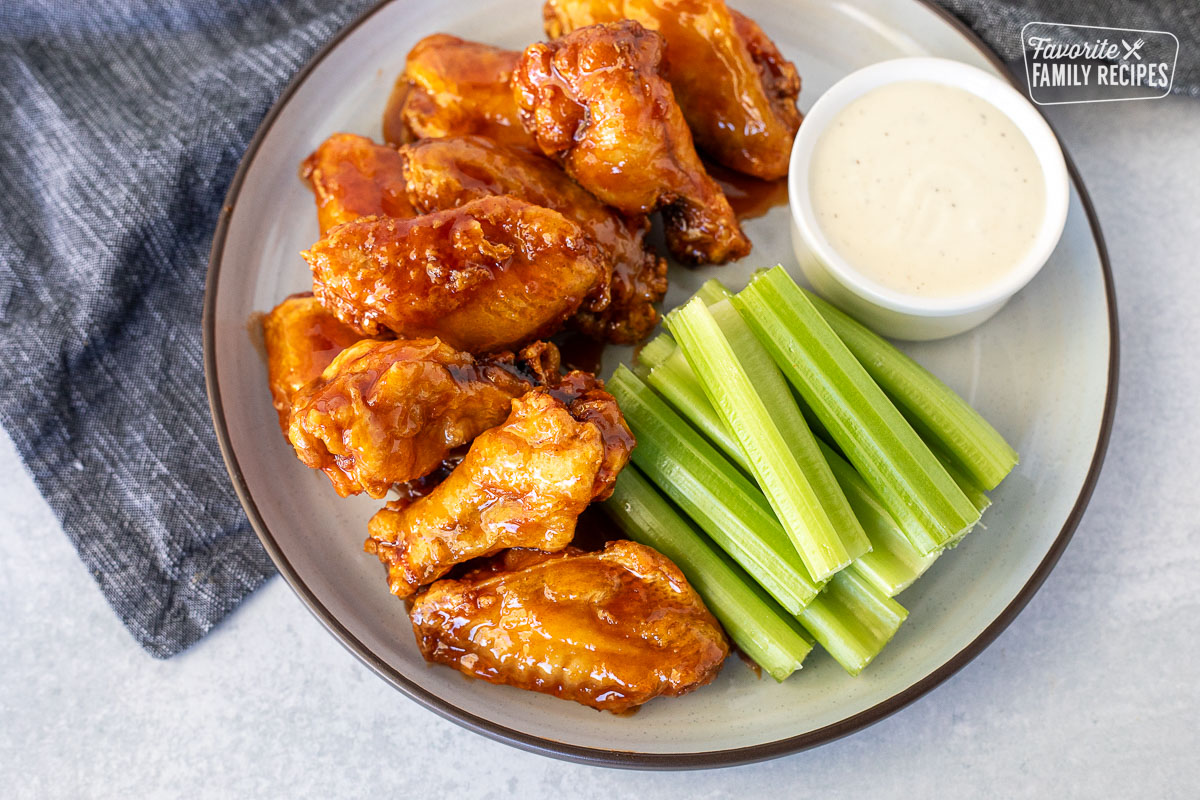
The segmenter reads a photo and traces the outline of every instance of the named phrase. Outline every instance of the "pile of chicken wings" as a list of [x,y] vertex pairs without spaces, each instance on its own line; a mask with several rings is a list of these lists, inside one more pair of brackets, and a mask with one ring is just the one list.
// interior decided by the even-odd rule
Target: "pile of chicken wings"
[[391,500],[370,519],[365,548],[383,563],[390,592],[404,599],[423,656],[491,682],[510,684],[620,713],[660,695],[678,695],[712,681],[730,649],[724,632],[676,566],[649,547],[618,540],[590,552],[577,546],[576,521],[589,504],[607,498],[636,443],[615,400],[591,372],[565,370],[551,337],[565,328],[603,343],[637,344],[654,330],[667,284],[667,260],[649,243],[650,215],[660,213],[668,251],[680,263],[721,263],[746,256],[751,246],[720,186],[705,170],[703,157],[756,178],[781,178],[800,119],[798,74],[754,22],[716,0],[549,0],[543,9],[548,40],[514,52],[438,33],[412,48],[384,119],[384,145],[350,133],[332,134],[300,167],[316,198],[321,238],[301,254],[312,270],[312,292],[286,298],[264,320],[270,389],[284,434],[303,464],[326,473],[336,493]]

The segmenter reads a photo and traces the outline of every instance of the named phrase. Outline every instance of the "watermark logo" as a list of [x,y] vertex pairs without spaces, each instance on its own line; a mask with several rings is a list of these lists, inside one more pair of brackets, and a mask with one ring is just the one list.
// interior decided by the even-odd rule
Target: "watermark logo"
[[1041,22],[1030,22],[1022,28],[1022,43],[1030,98],[1039,105],[1048,105],[1162,98],[1170,93],[1179,47],[1178,37],[1169,32]]

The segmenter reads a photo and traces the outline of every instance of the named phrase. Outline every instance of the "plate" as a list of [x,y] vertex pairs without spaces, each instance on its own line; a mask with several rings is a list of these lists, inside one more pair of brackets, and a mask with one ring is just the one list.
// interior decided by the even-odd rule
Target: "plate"
[[[365,498],[338,499],[324,476],[301,465],[280,435],[267,388],[264,360],[253,333],[255,316],[310,284],[307,267],[297,253],[319,237],[312,195],[297,177],[297,164],[330,133],[348,130],[381,139],[380,117],[408,49],[423,36],[440,30],[517,49],[542,37],[539,0],[457,3],[399,0],[377,6],[344,31],[304,68],[264,120],[234,180],[214,239],[204,319],[206,377],[215,426],[234,486],[262,542],[292,587],[329,630],[378,674],[411,698],[475,731],[536,752],[588,763],[645,768],[707,767],[747,762],[791,753],[855,731],[894,712],[946,679],[990,643],[1028,601],[1063,551],[1087,503],[1102,461],[1115,400],[1117,352],[1116,315],[1110,274],[1096,221],[1075,170],[1070,212],[1062,242],[1038,277],[985,326],[953,339],[906,349],[970,400],[1019,450],[1023,461],[995,493],[985,524],[898,599],[912,612],[894,640],[859,678],[851,678],[829,657],[815,650],[799,673],[780,685],[730,659],[714,684],[682,698],[653,701],[632,716],[618,717],[550,697],[466,679],[451,668],[427,666],[417,650],[403,604],[388,594],[381,565],[361,551],[367,520],[382,503]],[[884,59],[913,55],[947,56],[998,72],[1000,64],[969,32],[942,12],[915,0],[872,0],[851,5],[835,0],[745,0],[736,6],[759,21],[803,75],[802,109],[848,71]],[[784,206],[746,224],[755,251],[740,264],[693,270],[672,268],[668,307],[683,299],[714,274],[738,289],[754,269],[780,262],[795,271]]]

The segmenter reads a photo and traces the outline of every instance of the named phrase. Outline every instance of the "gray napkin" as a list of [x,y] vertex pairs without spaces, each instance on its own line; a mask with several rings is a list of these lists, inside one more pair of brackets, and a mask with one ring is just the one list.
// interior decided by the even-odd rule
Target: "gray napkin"
[[[1200,59],[1196,56],[1200,43],[1200,3],[1195,0],[973,0],[936,0],[937,4],[954,14],[979,34],[1008,64],[1018,80],[1025,78],[1020,30],[1027,22],[1067,23],[1077,25],[1173,32],[1180,44],[1172,93],[1200,98]],[[1089,31],[1081,31],[1078,35],[1083,42],[1094,35]]]
[[[200,324],[207,255],[220,203],[259,120],[295,71],[370,2],[166,0],[110,0],[72,5],[56,0],[3,0],[0,14],[0,416],[27,468],[109,602],[138,642],[154,656],[170,657],[201,637],[273,571],[243,515],[221,462],[204,393]],[[1200,44],[1195,0],[1143,5],[1128,1],[1047,3],[945,1],[1009,58],[1019,57],[1018,30],[1028,18],[1173,30],[1188,55]],[[1175,90],[1195,94],[1200,83],[1194,63],[1181,57]]]

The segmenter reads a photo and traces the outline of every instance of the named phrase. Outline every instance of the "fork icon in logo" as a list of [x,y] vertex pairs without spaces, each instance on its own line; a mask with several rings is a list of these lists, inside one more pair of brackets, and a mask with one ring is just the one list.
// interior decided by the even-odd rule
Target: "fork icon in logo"
[[1143,56],[1138,52],[1145,43],[1145,39],[1139,38],[1131,45],[1122,38],[1121,43],[1126,51],[1121,59],[1127,61],[1131,56],[1141,61]]

